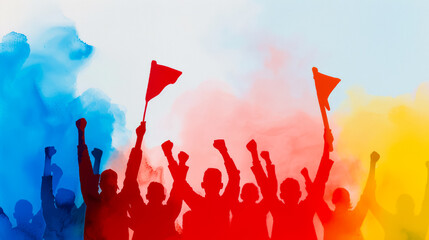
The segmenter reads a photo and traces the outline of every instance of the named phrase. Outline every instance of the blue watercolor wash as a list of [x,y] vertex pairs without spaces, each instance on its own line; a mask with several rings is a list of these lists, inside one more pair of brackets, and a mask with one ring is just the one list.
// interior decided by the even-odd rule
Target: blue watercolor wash
[[77,154],[77,136],[75,121],[84,116],[87,120],[87,143],[90,151],[95,147],[102,149],[104,153],[102,160],[104,166],[109,157],[115,150],[112,146],[112,134],[115,126],[125,127],[125,115],[117,106],[111,103],[109,98],[99,91],[91,89],[77,97],[76,90],[76,81],[78,72],[88,61],[94,51],[93,47],[80,40],[74,27],[57,27],[48,30],[36,45],[41,47],[31,49],[26,36],[20,33],[12,32],[3,37],[0,47],[0,177],[0,205],[13,223],[13,210],[16,202],[20,199],[26,199],[32,203],[35,214],[40,208],[40,199],[41,177],[43,173],[44,159],[44,147],[49,146],[56,146],[57,153],[53,158],[53,162],[61,167],[64,173],[58,188],[66,188],[75,192],[78,197],[80,193]]

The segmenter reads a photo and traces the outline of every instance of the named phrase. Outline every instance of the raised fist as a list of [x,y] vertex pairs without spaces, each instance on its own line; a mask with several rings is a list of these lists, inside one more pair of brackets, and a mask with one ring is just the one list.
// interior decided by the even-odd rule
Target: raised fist
[[309,193],[312,191],[312,185],[313,185],[309,176],[308,170],[307,168],[303,168],[301,171],[302,176],[305,178],[306,191]]
[[101,159],[103,152],[101,149],[96,148],[95,147],[91,153],[94,157],[96,159]]
[[45,148],[45,155],[49,158],[51,158],[56,152],[56,151],[55,147],[51,146],[49,146]]
[[304,167],[301,171],[301,173],[304,177],[305,178],[307,179],[308,175],[309,177],[308,169]]
[[179,164],[180,165],[185,165],[185,164],[189,158],[189,155],[186,153],[182,151],[178,154]]
[[376,162],[379,160],[380,156],[376,151],[373,151],[370,156],[371,160],[371,161]]
[[161,146],[165,154],[166,153],[171,153],[173,147],[173,143],[169,140],[168,140],[164,142]]
[[268,151],[262,151],[260,155],[265,161],[268,165],[271,164],[270,156]]
[[143,136],[145,134],[146,130],[146,121],[142,121],[138,127],[136,129],[136,134],[139,136]]
[[253,139],[251,140],[250,140],[246,146],[246,148],[250,151],[255,151],[257,147],[257,145],[254,139]]
[[76,125],[78,129],[78,130],[83,131],[84,131],[87,123],[85,118],[82,118],[76,121]]
[[224,139],[217,139],[219,140],[214,140],[213,146],[217,149],[222,152],[222,151],[226,151],[227,150]]

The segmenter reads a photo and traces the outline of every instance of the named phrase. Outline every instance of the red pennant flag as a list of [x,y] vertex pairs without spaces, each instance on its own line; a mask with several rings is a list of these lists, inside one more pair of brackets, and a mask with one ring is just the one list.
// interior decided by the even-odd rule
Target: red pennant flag
[[165,87],[170,84],[174,84],[182,73],[182,72],[179,71],[162,65],[158,65],[156,61],[153,60],[151,64],[151,69],[148,84],[146,96],[146,102],[148,102],[153,98],[160,94]]
[[319,104],[328,110],[330,110],[328,99],[329,96],[333,90],[341,80],[339,78],[335,78],[321,73],[319,73],[317,68],[313,67],[312,69],[313,73],[313,77],[315,81],[316,89],[319,102]]

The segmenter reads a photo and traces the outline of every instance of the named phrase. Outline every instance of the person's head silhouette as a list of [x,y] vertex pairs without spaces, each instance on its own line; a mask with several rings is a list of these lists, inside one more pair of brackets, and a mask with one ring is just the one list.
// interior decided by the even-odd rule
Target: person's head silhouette
[[240,195],[243,202],[250,203],[255,203],[259,198],[259,191],[256,185],[252,183],[248,183],[244,184],[241,191],[241,195]]
[[65,209],[70,210],[74,207],[75,195],[73,191],[67,189],[61,188],[57,190],[57,193],[55,197],[55,202],[57,207]]
[[165,192],[165,190],[162,184],[157,182],[151,182],[148,187],[146,197],[149,202],[149,204],[153,204],[157,205],[162,204],[166,197]]
[[213,168],[209,168],[204,172],[203,182],[201,183],[201,187],[205,190],[206,196],[218,196],[221,189],[223,188],[222,177],[220,170]]
[[332,197],[332,202],[337,210],[348,210],[351,208],[350,195],[348,191],[344,188],[338,188],[334,190]]
[[18,200],[15,206],[15,210],[13,214],[13,215],[16,220],[18,226],[21,225],[30,223],[30,222],[33,217],[33,207],[31,203],[29,201],[21,199],[22,200]]
[[396,207],[397,213],[398,215],[407,218],[405,217],[410,217],[414,215],[415,205],[413,198],[409,195],[407,194],[403,194],[399,196],[396,203]]
[[104,196],[111,197],[115,195],[118,189],[117,181],[118,177],[116,172],[110,169],[106,169],[108,170],[103,171],[100,176],[100,187],[102,192]]
[[280,188],[280,198],[287,204],[298,204],[300,198],[302,193],[301,194],[300,186],[297,180],[292,178],[287,178],[281,183]]

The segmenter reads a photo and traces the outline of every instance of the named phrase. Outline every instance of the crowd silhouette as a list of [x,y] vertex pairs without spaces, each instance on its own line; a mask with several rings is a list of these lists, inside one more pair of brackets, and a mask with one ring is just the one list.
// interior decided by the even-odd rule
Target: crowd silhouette
[[[424,240],[429,226],[429,162],[426,163],[428,181],[420,213],[414,214],[415,203],[409,195],[401,195],[398,199],[396,213],[390,213],[377,203],[376,196],[375,169],[380,156],[376,151],[370,155],[370,169],[365,187],[358,202],[353,207],[348,190],[340,186],[334,190],[330,200],[335,207],[331,209],[324,196],[325,189],[334,161],[329,157],[333,139],[330,129],[325,129],[323,154],[313,181],[304,165],[301,173],[305,181],[306,198],[302,198],[301,187],[296,179],[287,177],[279,183],[275,168],[268,151],[259,152],[256,141],[251,139],[245,147],[250,152],[251,168],[256,183],[243,183],[240,188],[240,173],[230,155],[223,139],[214,140],[213,146],[221,155],[228,177],[226,185],[222,181],[222,172],[215,168],[206,168],[201,184],[205,194],[201,195],[194,191],[187,180],[189,154],[182,151],[177,154],[177,161],[173,155],[173,142],[165,141],[161,146],[167,161],[169,171],[174,182],[167,198],[166,190],[161,182],[151,182],[147,188],[147,193],[143,198],[137,180],[142,162],[142,141],[147,128],[144,120],[136,129],[137,140],[129,155],[123,186],[119,191],[117,173],[111,169],[104,170],[100,175],[100,163],[104,151],[96,148],[91,152],[94,160],[93,166],[85,141],[86,120],[83,118],[76,121],[78,136],[77,150],[78,154],[79,175],[84,203],[78,207],[75,203],[76,194],[72,190],[57,187],[63,173],[61,168],[52,162],[56,149],[51,146],[45,148],[45,159],[41,187],[41,208],[35,214],[31,203],[23,199],[17,201],[13,215],[17,226],[13,226],[7,214],[0,207],[0,239],[95,240],[126,240],[130,238],[129,229],[133,231],[132,240],[201,240],[270,240],[317,240],[313,219],[317,215],[323,226],[325,240],[362,240],[361,227],[369,211],[374,215],[384,230],[386,239],[411,240]],[[182,228],[177,228],[177,221],[182,209],[183,202],[191,209],[183,214]],[[267,216],[270,212],[273,218],[272,232],[267,225]],[[262,164],[260,158],[265,162],[265,170]]]

